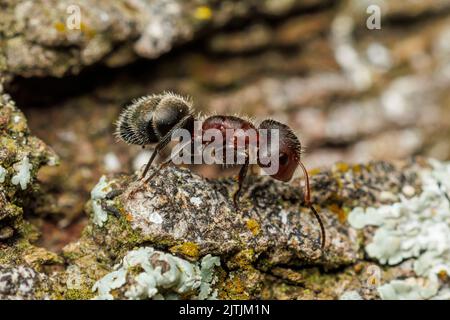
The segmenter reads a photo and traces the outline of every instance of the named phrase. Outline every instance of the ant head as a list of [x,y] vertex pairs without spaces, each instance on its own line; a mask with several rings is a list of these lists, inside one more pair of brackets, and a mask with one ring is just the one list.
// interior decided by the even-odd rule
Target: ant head
[[270,177],[282,181],[289,181],[292,177],[300,162],[301,150],[301,144],[300,142],[292,130],[286,125],[274,120],[264,120],[258,128],[268,130],[267,149],[271,151],[272,147],[271,141],[272,139],[271,130],[278,130],[279,140],[279,168],[277,172]]
[[153,126],[157,134],[162,137],[172,130],[181,120],[187,116],[192,116],[192,102],[185,98],[181,96],[170,93],[164,93],[160,96],[160,100],[155,109],[153,115]]

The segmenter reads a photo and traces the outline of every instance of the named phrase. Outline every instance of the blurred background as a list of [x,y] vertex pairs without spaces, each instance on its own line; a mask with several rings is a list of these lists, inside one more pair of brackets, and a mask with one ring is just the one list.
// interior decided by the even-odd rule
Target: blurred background
[[[59,72],[56,66],[73,63],[70,54],[62,62],[54,60],[43,74],[38,68],[18,72],[7,88],[27,117],[32,132],[55,149],[61,160],[60,166],[43,168],[39,174],[46,196],[36,201],[34,215],[49,217],[42,222],[44,233],[42,244],[55,250],[78,236],[85,223],[83,209],[91,190],[102,174],[123,172],[129,173],[140,168],[149,156],[149,151],[117,142],[113,136],[115,120],[124,106],[140,96],[170,90],[193,98],[196,110],[203,113],[238,114],[253,117],[257,122],[270,117],[286,123],[297,133],[305,148],[304,161],[309,169],[329,167],[337,162],[354,163],[376,160],[403,160],[418,154],[444,160],[450,157],[450,0],[365,1],[290,0],[254,1],[146,1],[153,9],[151,23],[132,24],[137,1],[119,1],[114,4],[98,0],[79,3],[89,19],[103,14],[113,20],[101,32],[119,37],[105,50],[103,42],[87,42],[97,37],[86,26],[96,24],[88,20],[76,39],[48,32],[50,44],[62,37],[57,49],[68,53],[82,43],[83,67],[73,64]],[[199,172],[209,177],[220,175],[220,169],[199,167]],[[86,63],[86,53],[103,57]],[[136,34],[126,32],[126,28],[137,29]],[[125,15],[119,15],[126,4],[128,8]],[[33,41],[47,42],[33,36]],[[50,17],[50,26],[57,26]]]

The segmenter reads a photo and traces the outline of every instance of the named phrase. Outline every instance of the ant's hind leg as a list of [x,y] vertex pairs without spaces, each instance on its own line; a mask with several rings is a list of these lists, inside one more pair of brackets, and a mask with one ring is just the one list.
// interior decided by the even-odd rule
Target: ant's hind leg
[[321,248],[324,249],[326,240],[326,234],[323,222],[319,214],[316,210],[312,204],[311,199],[311,195],[309,177],[308,173],[305,167],[302,162],[298,162],[304,174],[305,178],[305,184],[304,199],[306,206],[310,209],[317,221],[320,227],[321,231]]
[[241,168],[238,177],[238,188],[236,192],[235,192],[233,196],[233,200],[234,206],[236,210],[239,210],[239,199],[242,192],[244,180],[245,180],[248,171],[249,165],[249,157],[247,156],[244,164]]
[[309,208],[315,217],[320,227],[321,231],[321,249],[323,249],[325,248],[326,238],[326,232],[321,218],[319,214],[313,206],[311,203],[309,206]]

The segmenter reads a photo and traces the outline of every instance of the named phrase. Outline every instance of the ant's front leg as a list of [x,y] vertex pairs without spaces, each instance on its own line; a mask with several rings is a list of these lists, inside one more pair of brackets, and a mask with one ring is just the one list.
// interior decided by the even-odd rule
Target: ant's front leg
[[164,148],[167,144],[166,142],[164,145],[160,142],[155,146],[155,148],[151,156],[147,163],[143,172],[140,178],[141,179],[143,179],[146,175],[151,166],[151,165],[156,157],[156,156],[160,150]]
[[161,170],[167,166],[172,162],[172,158],[170,156],[169,158],[162,162],[159,166],[144,182],[145,183],[147,183],[158,174],[160,170]]
[[242,192],[243,184],[247,174],[249,166],[249,157],[247,154],[244,165],[241,168],[239,172],[238,179],[238,188],[236,192],[234,193],[233,197],[233,201],[235,209],[237,212],[239,209],[239,199]]
[[[190,119],[191,121],[191,116],[186,116],[179,122],[166,134],[162,137],[155,147],[155,148],[141,176],[141,179],[144,179],[154,160],[159,152],[168,145],[175,130],[182,128],[187,124]],[[146,182],[149,180],[151,179],[147,179]]]
[[305,183],[304,201],[306,205],[311,211],[315,217],[319,224],[321,231],[321,248],[323,249],[325,248],[326,238],[326,234],[324,225],[322,220],[320,216],[314,207],[311,201],[311,195],[309,177],[308,173],[303,163],[300,160],[299,164],[304,174],[306,180]]

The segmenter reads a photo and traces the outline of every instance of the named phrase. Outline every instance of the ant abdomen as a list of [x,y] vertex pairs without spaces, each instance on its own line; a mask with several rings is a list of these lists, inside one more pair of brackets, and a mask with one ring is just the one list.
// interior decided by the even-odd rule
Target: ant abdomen
[[184,118],[191,115],[191,103],[186,99],[180,96],[170,93],[163,93],[163,94],[148,96],[136,100],[122,112],[117,122],[116,131],[116,136],[120,139],[129,144],[140,145],[142,146],[159,142],[161,138],[165,136],[172,128]]
[[145,145],[158,142],[158,137],[155,132],[153,125],[153,116],[156,105],[160,102],[161,98],[157,96],[150,96],[148,97],[144,97],[134,101],[121,113],[116,125],[116,136],[120,139],[129,144],[140,145]]
[[192,102],[181,96],[170,93],[165,93],[155,108],[155,111],[153,117],[153,126],[157,135],[161,139],[178,126],[181,128],[193,131],[194,119],[192,112]]

